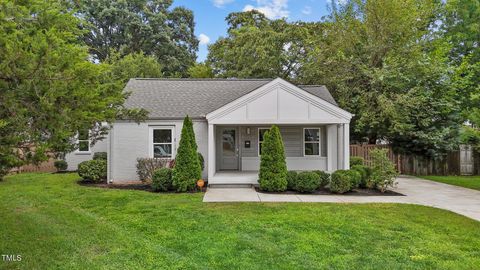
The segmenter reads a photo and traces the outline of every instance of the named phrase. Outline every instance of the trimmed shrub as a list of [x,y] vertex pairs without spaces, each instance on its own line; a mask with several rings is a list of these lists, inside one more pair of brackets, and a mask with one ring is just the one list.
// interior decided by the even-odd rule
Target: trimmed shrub
[[350,159],[350,166],[360,165],[364,165],[364,159],[361,157],[355,156],[351,156]]
[[351,190],[359,187],[359,186],[361,182],[362,177],[360,173],[358,171],[354,170],[347,170],[348,175],[349,174],[351,185]]
[[153,173],[158,169],[166,167],[169,163],[171,159],[159,158],[137,158],[137,166],[136,164],[137,171],[137,175],[138,175],[140,180],[144,182],[147,181],[151,181],[152,179]]
[[67,170],[68,166],[67,162],[64,160],[55,160],[54,163],[54,165],[58,172],[59,171],[63,171]]
[[371,170],[369,167],[361,165],[355,165],[351,167],[351,170],[354,170],[360,173],[361,177],[359,187],[364,188],[368,187],[367,186],[367,183],[371,174]]
[[288,171],[287,174],[287,189],[290,190],[295,190],[295,184],[297,180],[298,173],[295,171]]
[[85,180],[89,180],[95,182],[101,182],[107,178],[107,162],[104,160],[91,160],[82,162],[78,165],[78,174]]
[[155,191],[166,191],[171,190],[173,189],[172,180],[172,169],[168,168],[161,168],[154,171],[152,178],[152,182],[151,186],[154,192]]
[[201,167],[196,149],[195,135],[189,133],[193,131],[193,125],[189,117],[187,115],[184,120],[178,149],[175,162],[175,166],[173,170],[172,179],[173,186],[177,192],[183,192],[195,189],[196,183],[201,177],[202,172]]
[[330,180],[330,174],[326,172],[320,170],[316,170],[312,172],[316,173],[319,177],[319,187],[323,188],[327,185],[329,184]]
[[266,191],[279,192],[287,190],[287,170],[284,146],[278,126],[273,125],[264,135],[264,140],[262,146],[262,150],[260,162],[259,181],[260,189]]
[[302,172],[298,174],[297,179],[295,186],[295,190],[299,192],[306,193],[310,193],[318,189],[319,185],[319,177],[320,177],[317,173],[313,172]]
[[370,188],[374,188],[379,190],[384,193],[388,187],[393,187],[395,184],[395,179],[398,175],[395,166],[387,156],[389,150],[385,149],[373,149],[370,153],[372,160],[372,172],[367,185]]
[[335,193],[344,193],[350,191],[352,187],[352,183],[350,174],[348,171],[344,170],[338,170],[331,174],[330,188],[330,192],[331,191]]
[[107,160],[107,152],[95,152],[93,156],[93,159],[96,160]]

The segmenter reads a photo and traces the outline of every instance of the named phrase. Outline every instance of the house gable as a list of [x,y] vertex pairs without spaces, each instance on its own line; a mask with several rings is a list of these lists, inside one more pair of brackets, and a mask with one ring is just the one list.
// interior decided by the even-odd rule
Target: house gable
[[339,123],[349,123],[352,116],[350,113],[282,79],[278,78],[206,115],[208,122],[214,124],[260,124],[264,123],[279,124]]

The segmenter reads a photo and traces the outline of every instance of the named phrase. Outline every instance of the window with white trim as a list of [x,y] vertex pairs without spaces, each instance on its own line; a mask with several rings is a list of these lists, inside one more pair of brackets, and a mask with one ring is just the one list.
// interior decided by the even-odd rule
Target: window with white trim
[[320,154],[320,128],[304,128],[304,155],[307,156],[319,156]]
[[90,148],[89,131],[88,129],[78,130],[78,136],[77,140],[78,144],[78,152],[90,152]]
[[152,131],[152,145],[151,143],[152,148],[153,158],[171,158],[173,154],[173,133],[172,128],[153,128]]
[[269,130],[269,128],[259,128],[258,131],[258,156],[262,155],[261,154],[262,145],[264,140],[264,136],[265,132]]

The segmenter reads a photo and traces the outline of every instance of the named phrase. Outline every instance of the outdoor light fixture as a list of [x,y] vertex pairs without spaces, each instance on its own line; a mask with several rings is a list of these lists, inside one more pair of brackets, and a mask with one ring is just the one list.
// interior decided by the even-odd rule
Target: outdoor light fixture
[[250,134],[250,127],[247,127],[246,132],[249,136]]

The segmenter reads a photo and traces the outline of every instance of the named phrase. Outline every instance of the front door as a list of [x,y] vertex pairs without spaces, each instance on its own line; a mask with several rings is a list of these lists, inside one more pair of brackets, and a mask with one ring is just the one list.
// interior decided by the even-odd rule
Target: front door
[[238,138],[237,129],[233,127],[221,127],[220,134],[221,145],[220,146],[220,170],[238,170]]

